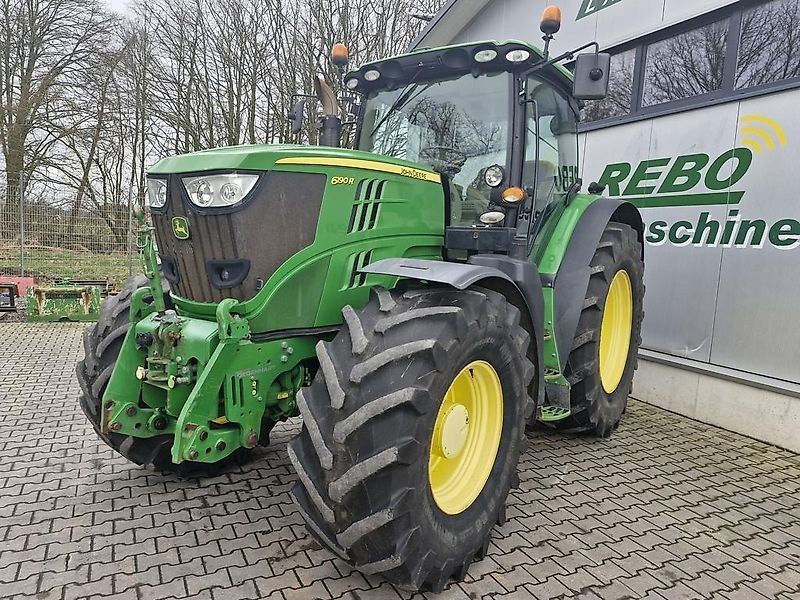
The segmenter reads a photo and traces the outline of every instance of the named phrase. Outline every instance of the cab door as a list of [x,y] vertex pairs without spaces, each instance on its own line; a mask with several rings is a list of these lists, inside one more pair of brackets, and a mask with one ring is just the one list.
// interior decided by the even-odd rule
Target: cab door
[[577,115],[570,99],[544,80],[531,75],[527,79],[526,143],[522,174],[522,185],[528,195],[533,198],[533,230],[538,232],[559,201],[563,201],[568,191],[579,178],[578,167]]

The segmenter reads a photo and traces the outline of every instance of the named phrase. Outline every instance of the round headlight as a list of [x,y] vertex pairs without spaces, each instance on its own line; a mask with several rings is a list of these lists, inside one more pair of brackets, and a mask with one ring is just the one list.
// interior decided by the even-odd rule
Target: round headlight
[[492,225],[498,224],[502,222],[505,218],[505,214],[500,211],[490,211],[480,215],[479,219],[483,224]]
[[481,63],[485,63],[489,62],[493,60],[497,57],[497,51],[493,49],[484,49],[476,52],[473,57],[476,62]]
[[201,179],[195,182],[193,194],[196,203],[201,206],[210,206],[214,199],[213,188],[209,182],[203,179]]
[[150,207],[155,208],[161,208],[165,206],[167,198],[167,186],[165,180],[157,179],[147,179],[147,194]]
[[484,180],[486,184],[490,187],[494,188],[499,186],[503,182],[504,176],[504,172],[503,168],[499,165],[494,165],[487,168],[484,173]]
[[220,189],[220,197],[223,202],[230,205],[236,203],[243,198],[242,189],[237,183],[228,182],[222,185]]
[[364,74],[364,79],[370,82],[373,82],[380,78],[381,74],[377,69],[369,69]]
[[523,49],[516,49],[510,51],[506,53],[506,59],[510,62],[517,63],[522,62],[528,60],[530,56],[530,51]]
[[351,90],[355,90],[359,85],[359,81],[356,77],[352,77],[354,78],[351,78],[346,81],[346,85],[347,89]]

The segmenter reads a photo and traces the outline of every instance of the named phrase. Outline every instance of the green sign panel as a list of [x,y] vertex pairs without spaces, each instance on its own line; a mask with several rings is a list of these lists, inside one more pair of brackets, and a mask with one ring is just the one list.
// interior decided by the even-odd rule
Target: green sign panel
[[623,0],[583,0],[583,1],[576,19],[579,20],[583,18],[594,14],[601,10],[621,2]]

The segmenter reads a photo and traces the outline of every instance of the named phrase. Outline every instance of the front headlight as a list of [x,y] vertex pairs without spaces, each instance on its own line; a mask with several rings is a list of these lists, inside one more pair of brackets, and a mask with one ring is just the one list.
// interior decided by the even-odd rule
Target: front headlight
[[194,176],[182,178],[182,182],[192,203],[203,208],[216,207],[214,208],[228,207],[238,203],[252,190],[260,177],[255,174],[242,174],[232,173],[230,174],[221,174]]
[[149,206],[155,208],[162,208],[165,206],[167,198],[167,184],[166,180],[161,179],[147,178],[147,193]]
[[503,181],[505,174],[503,168],[499,165],[492,165],[485,170],[484,175],[484,182],[490,187],[494,188],[499,186]]

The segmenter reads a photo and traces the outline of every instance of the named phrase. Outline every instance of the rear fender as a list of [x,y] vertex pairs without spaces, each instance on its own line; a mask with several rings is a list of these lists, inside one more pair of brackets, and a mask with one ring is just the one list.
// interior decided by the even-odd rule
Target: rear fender
[[461,290],[477,285],[503,294],[509,302],[520,310],[522,324],[530,334],[535,370],[533,392],[537,407],[542,405],[544,397],[543,329],[544,303],[539,272],[533,263],[515,260],[502,255],[477,255],[470,258],[469,263],[458,263],[419,259],[385,259],[372,263],[361,269],[363,273],[394,276],[407,279],[445,284]]

